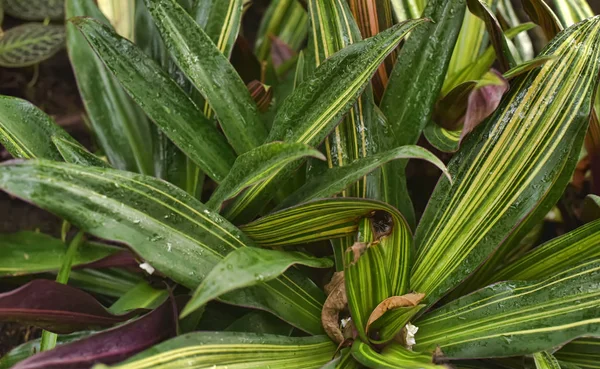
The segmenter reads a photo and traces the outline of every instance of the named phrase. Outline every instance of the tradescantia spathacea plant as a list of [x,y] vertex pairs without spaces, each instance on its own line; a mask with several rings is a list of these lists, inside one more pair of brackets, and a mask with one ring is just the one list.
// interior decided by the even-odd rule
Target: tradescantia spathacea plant
[[[42,339],[30,341],[8,353],[0,362],[0,368],[393,368],[597,368],[600,346],[600,296],[600,220],[595,220],[534,248],[530,239],[570,182],[582,150],[593,153],[593,133],[598,123],[594,101],[600,73],[600,21],[584,1],[553,1],[553,9],[542,0],[521,0],[532,23],[520,23],[509,0],[272,0],[262,20],[254,51],[239,30],[249,2],[238,0],[148,0],[136,2],[134,42],[117,35],[92,0],[66,0],[67,48],[99,152],[91,153],[28,101],[0,96],[0,142],[16,159],[0,165],[0,189],[64,218],[62,239],[25,231],[0,238],[0,276],[21,286],[0,296],[0,320],[32,324],[44,329]],[[407,159],[423,159],[417,170],[441,169],[439,180],[419,220],[407,191]],[[526,32],[538,24],[548,43],[536,53]],[[440,155],[423,148],[422,135]]]

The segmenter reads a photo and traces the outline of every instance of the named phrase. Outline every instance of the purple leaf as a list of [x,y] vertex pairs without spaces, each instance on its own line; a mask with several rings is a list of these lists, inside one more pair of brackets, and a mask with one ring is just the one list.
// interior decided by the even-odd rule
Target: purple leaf
[[295,51],[287,44],[283,41],[273,35],[268,35],[271,40],[271,56],[274,67],[277,69],[286,62],[291,59],[296,55]]
[[160,307],[138,319],[118,327],[101,332],[81,340],[60,346],[52,350],[39,353],[15,365],[12,369],[87,369],[98,363],[109,364],[120,362],[133,355],[176,335],[177,317],[178,307],[183,306],[184,302],[178,300],[177,305],[171,300],[164,302]]
[[138,314],[141,311],[133,311],[123,315],[113,315],[91,295],[72,287],[47,280],[40,279],[32,281],[25,285],[12,291],[0,294],[0,321],[10,321],[31,324],[56,333],[69,333],[79,330],[102,327],[107,327],[126,320]]

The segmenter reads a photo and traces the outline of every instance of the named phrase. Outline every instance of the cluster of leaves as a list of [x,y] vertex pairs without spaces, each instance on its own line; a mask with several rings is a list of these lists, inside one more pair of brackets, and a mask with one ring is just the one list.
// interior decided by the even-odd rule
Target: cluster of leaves
[[[91,0],[66,0],[67,47],[90,124],[100,149],[93,154],[57,126],[50,117],[26,101],[0,95],[0,141],[16,159],[0,166],[0,188],[65,219],[61,240],[28,231],[1,237],[0,274],[20,287],[0,295],[0,319],[36,325],[44,329],[43,337],[12,350],[0,362],[2,368],[130,368],[432,368],[441,366],[463,368],[591,368],[598,364],[600,345],[600,299],[600,224],[597,197],[589,197],[589,223],[534,248],[540,225],[562,197],[582,154],[591,156],[593,178],[598,126],[596,92],[600,71],[600,20],[583,0],[553,2],[558,15],[542,0],[521,1],[533,23],[520,23],[509,0],[272,0],[260,25],[254,51],[239,30],[248,2],[241,0],[137,0],[134,43],[118,35]],[[418,221],[407,189],[406,160],[423,159],[443,171],[424,213]],[[538,25],[549,42],[537,56],[526,32]],[[422,135],[445,158],[452,156],[447,166],[435,154],[416,144]],[[69,238],[71,224],[80,231]]]

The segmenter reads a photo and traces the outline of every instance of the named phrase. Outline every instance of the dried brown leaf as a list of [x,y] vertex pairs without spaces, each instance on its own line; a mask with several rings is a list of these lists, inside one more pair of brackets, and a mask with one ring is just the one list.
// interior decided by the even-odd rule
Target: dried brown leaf
[[378,319],[386,312],[393,309],[403,307],[412,307],[418,305],[422,301],[426,294],[420,293],[410,293],[400,296],[393,296],[384,300],[374,309],[369,318],[366,327],[367,332],[372,323]]

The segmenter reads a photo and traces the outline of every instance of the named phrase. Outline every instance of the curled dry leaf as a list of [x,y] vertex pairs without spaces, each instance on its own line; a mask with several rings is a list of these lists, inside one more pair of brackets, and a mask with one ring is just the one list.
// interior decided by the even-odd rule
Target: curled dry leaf
[[328,336],[335,342],[339,344],[345,340],[344,335],[339,325],[340,320],[339,315],[346,307],[348,303],[344,280],[344,272],[336,272],[333,276],[331,282],[325,286],[325,291],[328,295],[328,296],[323,306],[321,318],[323,327]]
[[353,253],[353,260],[352,264],[355,264],[363,253],[365,252],[368,247],[368,243],[359,242],[355,242],[350,248],[348,251]]
[[395,296],[388,298],[383,301],[374,309],[369,318],[366,327],[367,332],[371,324],[379,318],[386,312],[393,309],[403,307],[410,307],[418,305],[422,301],[426,294],[420,293],[410,293],[400,296]]

